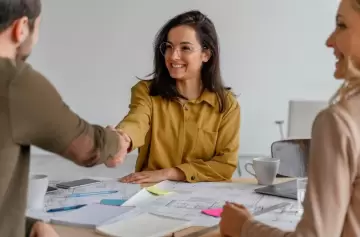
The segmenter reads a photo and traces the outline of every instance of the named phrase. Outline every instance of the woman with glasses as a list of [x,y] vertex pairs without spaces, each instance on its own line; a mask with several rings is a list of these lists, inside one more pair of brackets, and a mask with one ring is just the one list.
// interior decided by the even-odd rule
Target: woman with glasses
[[239,143],[240,115],[240,108],[236,99],[229,89],[224,86],[220,72],[219,44],[217,34],[214,26],[210,19],[198,11],[191,11],[179,15],[168,21],[161,29],[156,36],[154,50],[154,67],[151,80],[141,81],[133,87],[129,112],[115,128],[120,131],[132,141],[128,150],[139,149],[135,172],[122,178],[122,182],[136,183],[155,182],[166,180],[194,182],[205,181],[221,181],[230,179],[237,166]]
[[273,237],[360,237],[360,231],[360,0],[342,0],[340,4],[336,18],[336,28],[327,41],[327,46],[333,48],[335,56],[337,60],[334,74],[336,79],[345,79],[343,85],[337,92],[332,105],[320,113],[314,121],[310,151],[308,181],[303,207],[303,213],[302,218],[293,232],[285,231],[271,227],[254,220],[248,210],[243,205],[230,203],[226,204],[223,210],[220,225],[222,236],[231,237],[256,237],[260,236]]

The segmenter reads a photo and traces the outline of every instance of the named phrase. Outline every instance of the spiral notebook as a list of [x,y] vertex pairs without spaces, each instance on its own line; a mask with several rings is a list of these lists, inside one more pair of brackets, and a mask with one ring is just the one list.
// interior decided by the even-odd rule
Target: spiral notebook
[[124,219],[120,221],[111,224],[103,225],[96,227],[96,232],[100,233],[100,234],[112,237],[162,237],[173,233],[189,227],[191,226],[191,222],[186,220],[162,217],[148,213],[144,213],[128,219]]

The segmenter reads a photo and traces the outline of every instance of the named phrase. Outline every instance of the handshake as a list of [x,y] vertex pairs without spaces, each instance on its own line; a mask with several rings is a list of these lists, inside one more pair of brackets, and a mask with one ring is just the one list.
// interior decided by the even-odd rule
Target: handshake
[[119,143],[118,148],[119,146],[119,150],[117,154],[113,157],[108,159],[105,163],[106,166],[111,168],[123,163],[125,160],[125,158],[131,145],[131,138],[125,133],[121,130],[118,130],[111,126],[107,126],[107,128],[112,130],[118,133]]

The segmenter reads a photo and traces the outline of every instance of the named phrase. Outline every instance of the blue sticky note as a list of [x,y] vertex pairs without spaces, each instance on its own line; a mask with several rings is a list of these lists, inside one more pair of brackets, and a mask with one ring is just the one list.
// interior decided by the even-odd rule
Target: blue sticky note
[[117,206],[121,206],[125,201],[126,203],[126,200],[120,199],[102,199],[100,202],[100,204],[107,205]]

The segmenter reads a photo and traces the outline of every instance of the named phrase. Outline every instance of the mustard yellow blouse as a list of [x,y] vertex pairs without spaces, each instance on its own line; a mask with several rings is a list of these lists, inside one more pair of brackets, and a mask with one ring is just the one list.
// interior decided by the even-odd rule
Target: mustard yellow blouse
[[238,160],[240,120],[240,107],[235,97],[229,92],[227,96],[228,105],[224,113],[219,113],[219,104],[216,94],[205,90],[199,98],[185,104],[175,101],[166,100],[159,96],[149,96],[149,89],[150,82],[142,81],[133,86],[129,112],[115,128],[122,129],[132,140],[132,149],[140,148],[135,170],[139,172],[145,170],[155,170],[176,167],[183,171],[188,182],[212,181],[219,181],[230,180],[237,166]]

